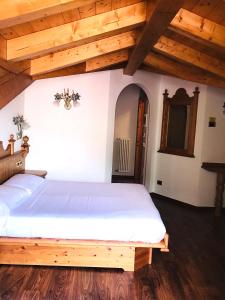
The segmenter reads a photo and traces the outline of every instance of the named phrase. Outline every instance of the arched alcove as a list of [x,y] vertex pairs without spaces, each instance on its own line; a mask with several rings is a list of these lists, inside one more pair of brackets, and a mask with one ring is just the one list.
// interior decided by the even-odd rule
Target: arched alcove
[[148,121],[149,105],[148,98],[143,88],[136,84],[130,84],[123,89],[119,95],[116,104],[115,116],[114,135],[113,161],[112,178],[112,182],[128,182],[145,183],[145,170],[147,154]]

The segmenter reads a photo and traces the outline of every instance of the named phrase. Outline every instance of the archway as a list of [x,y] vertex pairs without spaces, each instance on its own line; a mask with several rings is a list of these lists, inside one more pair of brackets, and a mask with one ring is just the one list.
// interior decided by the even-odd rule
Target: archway
[[131,84],[123,89],[117,99],[115,116],[114,139],[113,159],[112,182],[126,182],[145,183],[145,174],[147,155],[147,149],[148,125],[149,103],[148,98],[144,90],[136,84]]

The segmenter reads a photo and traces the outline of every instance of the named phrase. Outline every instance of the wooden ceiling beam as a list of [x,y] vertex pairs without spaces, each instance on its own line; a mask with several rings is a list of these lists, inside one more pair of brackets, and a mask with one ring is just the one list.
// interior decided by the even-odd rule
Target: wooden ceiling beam
[[15,62],[16,63],[9,62],[0,58],[0,66],[6,70],[15,74],[17,74],[21,73],[30,68],[30,61],[26,60],[27,61]]
[[68,76],[72,75],[88,73],[89,72],[93,72],[105,69],[105,68],[114,66],[124,62],[128,60],[128,51],[129,50],[125,49],[124,50],[120,50],[115,52],[99,56],[95,58],[87,60],[86,62],[65,68],[50,72],[32,76],[33,80],[43,79],[48,78],[64,76]]
[[162,34],[166,29],[180,8],[181,8],[184,1],[182,0],[175,0],[171,1],[165,0],[157,0],[155,1],[149,0],[147,7],[147,22],[141,34],[136,46],[132,52],[129,59],[127,66],[124,70],[124,74],[133,75],[149,52]]
[[30,67],[30,65],[29,61],[25,61],[16,63],[9,62],[5,59],[7,59],[7,42],[0,34],[0,67],[8,71],[13,73],[18,74],[24,71]]
[[20,74],[12,76],[9,80],[8,80],[4,82],[0,85],[0,109],[4,107],[6,105],[12,100],[19,94],[27,87],[33,82],[31,78],[31,77]]
[[169,28],[173,30],[174,31],[178,30],[178,34],[180,31],[184,31],[184,33],[194,36],[205,41],[209,44],[214,44],[220,47],[225,48],[225,27],[218,24],[200,16],[188,11],[184,9],[181,9],[172,21]]
[[0,79],[3,75],[4,76],[9,73],[8,71],[0,67]]
[[187,46],[183,44],[168,38],[164,36],[162,36],[159,40],[154,46],[154,50],[158,51],[177,60],[196,66],[205,70],[209,72],[211,72],[221,77],[225,78],[225,62],[222,61],[214,57],[212,57],[192,48]]
[[193,48],[197,50],[202,51],[206,54],[216,57],[219,59],[225,60],[224,53],[224,48],[223,48],[212,43],[210,43],[205,40],[188,33],[182,30],[174,29],[173,27],[169,27],[164,34],[166,36],[172,39],[182,43]]
[[101,55],[131,47],[135,45],[136,41],[137,31],[131,31],[110,37],[94,42],[59,52],[48,55],[35,59],[31,60],[31,65],[30,70],[26,72],[28,74],[32,76],[36,75],[41,74],[70,66],[84,62],[89,59],[94,58]]
[[36,80],[49,78],[58,77],[67,76],[81,74],[86,73],[86,65],[85,63],[81,63],[81,64],[76,65],[50,72],[44,73],[45,74],[35,75],[31,78],[34,80]]
[[158,74],[163,75],[171,76],[170,74],[166,72],[161,70],[145,64],[142,64],[140,68],[142,70],[149,72]]
[[96,2],[96,0],[37,0],[33,1],[21,0],[15,0],[11,1],[7,0],[1,0],[0,21],[0,28],[4,28],[32,21],[33,20],[49,16],[55,14],[70,10],[86,5]]
[[157,54],[152,52],[145,58],[144,63],[146,65],[157,69],[184,80],[195,82],[219,88],[225,89],[225,80],[222,79],[198,68],[187,65],[177,62],[165,57],[160,54]]
[[3,60],[7,58],[7,42],[0,34],[0,59],[4,59]]
[[71,47],[77,46],[103,38],[110,35],[111,36],[137,27],[143,24],[146,19],[146,6],[144,1],[139,3],[135,4],[111,11],[83,19],[37,32],[13,39],[7,41],[7,60],[21,60],[35,57],[56,51],[67,49]]
[[99,56],[95,58],[90,59],[86,61],[86,72],[89,72],[103,69],[109,66],[110,66],[124,62],[128,60],[128,50],[126,49],[122,50],[120,50],[115,52]]
[[6,75],[0,77],[0,88],[2,84],[10,80],[11,79],[13,79],[16,75],[13,73],[7,72],[9,73],[4,74]]

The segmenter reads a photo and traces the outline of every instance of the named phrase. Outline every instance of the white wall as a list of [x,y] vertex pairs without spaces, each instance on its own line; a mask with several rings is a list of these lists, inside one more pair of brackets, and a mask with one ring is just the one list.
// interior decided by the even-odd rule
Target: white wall
[[[49,79],[37,81],[30,87],[26,88],[25,101],[25,117],[31,125],[30,129],[26,132],[30,137],[30,153],[27,159],[27,168],[34,169],[44,169],[48,170],[48,178],[55,179],[86,181],[102,181],[111,182],[112,168],[115,110],[118,97],[122,90],[128,85],[134,83],[138,84],[143,89],[150,100],[153,108],[150,119],[154,120],[154,106],[157,106],[158,90],[159,80],[160,76],[146,72],[138,71],[133,77],[124,75],[122,70],[109,71]],[[65,110],[62,102],[59,108],[53,105],[54,94],[63,90],[63,88],[69,88],[78,91],[81,95],[81,99],[80,104],[69,111]],[[149,135],[151,141],[148,156],[148,162],[150,162],[151,148],[154,143],[155,133],[154,122],[152,122],[151,129]],[[150,175],[150,166],[147,170],[147,184],[148,186]]]
[[[156,153],[156,171],[154,181],[154,191],[159,194],[192,204],[198,203],[198,177],[200,172],[202,147],[203,127],[205,112],[206,90],[205,86],[181,80],[166,76],[163,76],[161,81],[159,102],[160,106],[157,123],[158,123],[159,132],[161,133],[163,101],[163,94],[166,88],[168,90],[169,96],[173,96],[178,88],[184,87],[189,95],[193,95],[193,91],[197,85],[200,91],[198,105],[197,123],[194,154],[195,158],[186,157],[160,153]],[[157,150],[159,149],[161,136],[158,133],[157,138]],[[156,184],[157,179],[162,180],[162,186]]]
[[[16,133],[16,128],[12,122],[12,117],[19,113],[24,113],[25,118],[31,126],[25,133],[30,136],[30,153],[27,157],[27,168],[34,169],[48,169],[48,178],[85,181],[111,181],[115,114],[116,102],[121,91],[127,86],[134,83],[143,88],[150,102],[150,110],[146,178],[146,185],[149,191],[158,193],[191,204],[201,206],[212,206],[214,201],[216,175],[200,168],[203,161],[218,161],[225,162],[225,141],[224,137],[225,117],[222,113],[222,108],[224,101],[225,91],[220,90],[166,76],[162,76],[139,70],[134,76],[123,75],[122,70],[111,71],[65,77],[36,81],[4,108],[0,112],[0,137],[6,142],[10,133]],[[195,159],[191,158],[158,153],[160,142],[163,101],[163,93],[166,87],[172,97],[177,88],[184,87],[190,95],[197,85],[200,89],[195,148]],[[81,95],[81,103],[69,111],[65,110],[62,102],[58,108],[53,105],[54,95],[57,91],[61,92],[65,87],[78,91]],[[208,128],[208,120],[210,116],[217,118],[217,128]],[[164,183],[161,187],[156,184],[157,179],[161,179]]]
[[[121,138],[130,139],[130,147],[129,172],[123,173],[114,171],[113,174],[132,176],[134,175],[135,155],[136,136],[137,126],[137,121],[138,103],[140,95],[140,88],[136,86],[129,86],[123,90],[119,96],[117,101],[116,108],[115,119],[115,123],[114,140],[117,138]],[[115,166],[113,166],[113,170],[115,170]]]
[[134,76],[123,75],[123,70],[115,70],[110,72],[110,89],[109,96],[108,119],[107,142],[107,148],[106,155],[107,153],[106,166],[106,177],[109,182],[111,180],[112,168],[113,144],[114,131],[116,102],[122,90],[127,86],[131,84],[136,84],[144,90],[148,98],[150,105],[149,129],[148,140],[149,141],[147,157],[146,180],[145,184],[148,190],[152,191],[152,187],[150,185],[150,176],[154,171],[154,159],[155,153],[154,153],[157,129],[156,126],[156,115],[158,108],[158,97],[160,80],[160,76],[158,75],[143,71],[137,71]]
[[[225,162],[225,118],[222,112],[222,108],[225,92],[218,89],[208,88],[206,86],[173,78],[164,75],[161,80],[159,101],[160,107],[158,114],[157,128],[161,131],[163,100],[163,93],[166,88],[171,96],[173,96],[178,87],[184,87],[191,96],[196,86],[200,89],[198,108],[195,142],[195,148],[194,152],[195,158],[191,158],[161,153],[156,153],[155,172],[151,179],[154,183],[152,184],[156,193],[182,201],[191,204],[199,206],[213,206],[215,197],[216,175],[203,170],[201,167],[203,161],[214,161]],[[217,117],[217,128],[208,128],[208,116],[213,116]],[[160,143],[160,134],[157,134],[157,149],[159,149]],[[163,181],[162,187],[156,184],[157,178]]]
[[[203,162],[225,162],[225,113],[224,115],[222,107],[225,101],[225,90],[216,89],[211,87],[207,87],[206,111],[205,116],[203,132],[202,157]],[[199,205],[210,206],[214,206],[216,179],[216,174],[207,171],[203,169],[200,169],[199,184],[199,193],[198,197],[199,201]],[[208,127],[209,117],[216,117],[216,127]],[[225,200],[224,204],[225,207]]]
[[[16,137],[17,127],[14,125],[12,120],[14,116],[19,115],[17,114],[23,115],[24,111],[24,105],[25,93],[24,91],[20,94],[12,101],[7,105],[0,110],[0,140],[3,141],[3,144],[5,148],[7,147],[8,143],[9,136],[10,134],[14,134],[16,140]],[[19,150],[21,144],[21,140],[15,142],[15,150]]]
[[[27,168],[34,169],[46,169],[48,172],[48,178],[55,179],[85,181],[105,181],[106,150],[107,128],[108,101],[109,87],[109,72],[102,72],[95,74],[90,74],[39,80],[26,90],[25,111],[25,115],[31,126],[27,133],[30,137],[30,153],[27,157]],[[80,102],[69,110],[65,110],[63,102],[58,106],[53,105],[54,95],[57,92],[62,92],[64,88],[68,88],[78,92],[81,96]]]

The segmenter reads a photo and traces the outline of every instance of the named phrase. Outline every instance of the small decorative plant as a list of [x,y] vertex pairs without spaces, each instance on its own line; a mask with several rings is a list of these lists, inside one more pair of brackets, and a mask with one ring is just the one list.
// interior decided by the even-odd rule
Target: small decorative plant
[[17,130],[16,137],[17,135],[17,140],[21,139],[23,135],[23,130],[29,127],[28,123],[25,120],[23,116],[18,114],[17,116],[13,117],[13,123],[17,126]]

